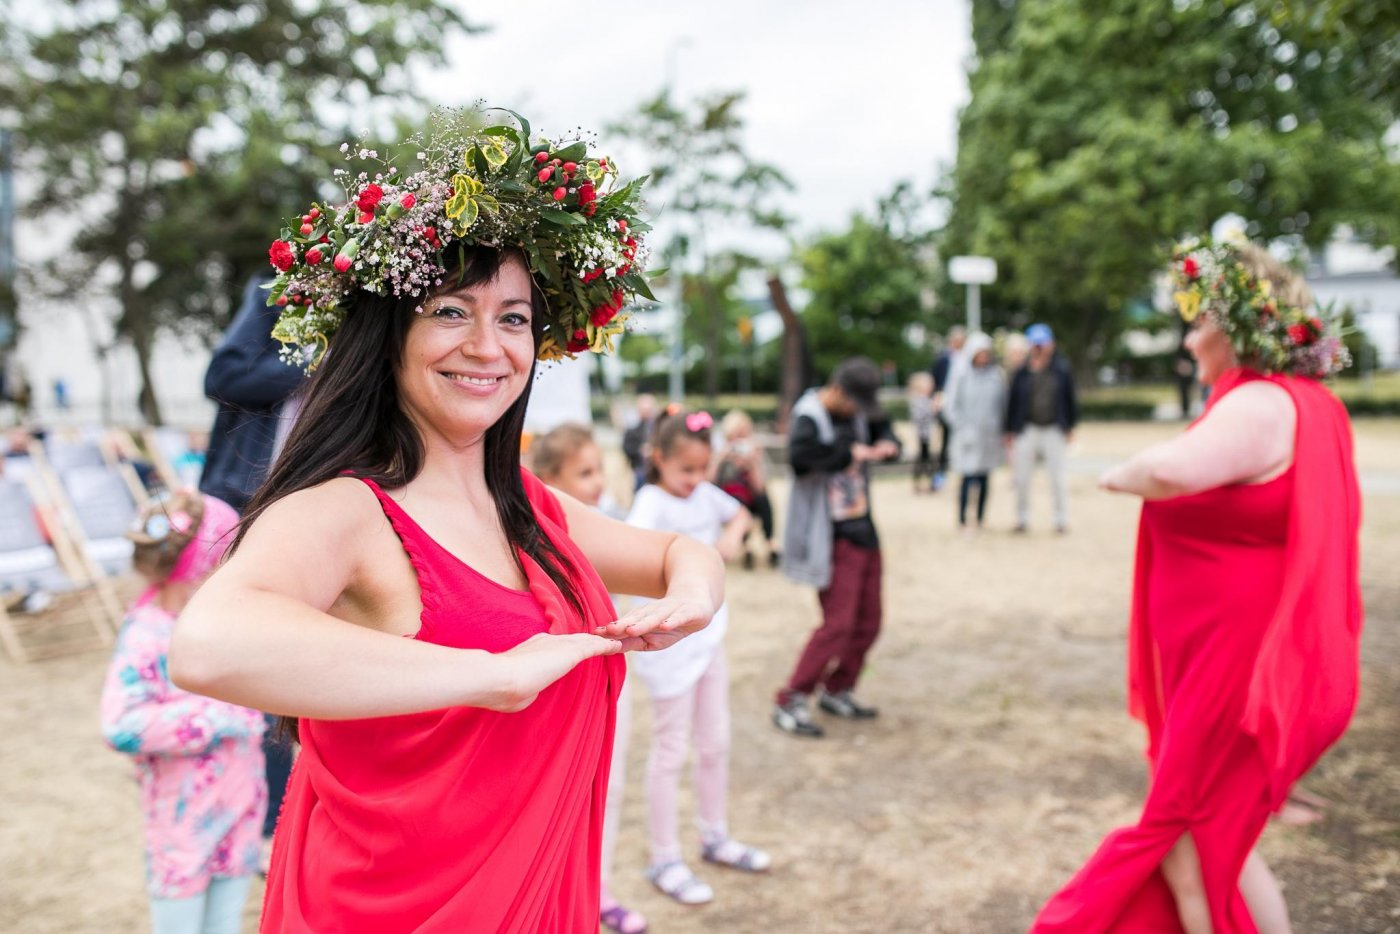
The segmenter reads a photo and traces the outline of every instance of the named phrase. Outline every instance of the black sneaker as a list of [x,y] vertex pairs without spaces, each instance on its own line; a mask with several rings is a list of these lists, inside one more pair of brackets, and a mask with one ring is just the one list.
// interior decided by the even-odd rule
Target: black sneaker
[[769,552],[768,560],[770,568],[775,569],[779,569],[781,562],[781,553],[775,550]]
[[746,550],[743,555],[742,560],[742,565],[745,570],[753,570],[755,566],[755,559],[753,553]]
[[818,738],[824,736],[824,730],[812,721],[808,709],[806,696],[801,694],[788,694],[782,701],[774,706],[772,717],[773,723],[780,729],[796,736]]
[[878,709],[865,706],[856,701],[850,690],[845,690],[832,694],[823,690],[819,696],[819,705],[822,710],[835,716],[850,719],[872,719],[878,716]]

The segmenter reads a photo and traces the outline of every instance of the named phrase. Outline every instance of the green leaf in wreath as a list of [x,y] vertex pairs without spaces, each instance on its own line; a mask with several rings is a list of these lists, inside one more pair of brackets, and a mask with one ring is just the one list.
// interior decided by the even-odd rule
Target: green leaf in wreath
[[546,210],[540,212],[541,219],[559,226],[574,226],[586,224],[586,220],[580,215],[563,210]]
[[489,163],[485,157],[480,146],[473,146],[466,155],[470,163],[469,167],[475,169],[478,175],[484,176],[489,174],[490,168]]
[[487,164],[493,169],[498,168],[505,164],[510,154],[500,140],[492,138],[486,140],[480,145],[479,149]]
[[583,159],[587,153],[587,148],[584,142],[580,141],[572,144],[554,153],[554,157],[559,159],[564,162],[576,162]]
[[630,274],[624,277],[624,284],[631,288],[632,291],[653,302],[658,301],[651,290],[649,285],[643,277]]
[[515,118],[519,125],[520,129],[520,137],[523,142],[527,143],[531,133],[531,127],[528,120],[518,113],[507,108],[490,108],[493,110],[499,110]]

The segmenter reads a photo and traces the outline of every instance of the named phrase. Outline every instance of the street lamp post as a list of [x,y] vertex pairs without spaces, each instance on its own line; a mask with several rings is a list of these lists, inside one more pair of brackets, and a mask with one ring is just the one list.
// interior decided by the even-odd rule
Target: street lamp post
[[995,283],[997,272],[996,261],[988,256],[954,256],[949,263],[949,275],[953,282],[967,286],[966,326],[970,332],[981,331],[980,285]]
[[[679,253],[674,262],[671,275],[675,279],[669,335],[668,397],[671,402],[684,404],[684,297],[685,253]],[[689,36],[682,36],[673,41],[668,49],[666,59],[666,90],[668,97],[676,90],[679,52],[693,44]]]

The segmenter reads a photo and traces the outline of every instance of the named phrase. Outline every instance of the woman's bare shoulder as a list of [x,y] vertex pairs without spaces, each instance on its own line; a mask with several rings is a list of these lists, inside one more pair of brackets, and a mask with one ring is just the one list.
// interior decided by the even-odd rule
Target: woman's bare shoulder
[[1256,420],[1263,419],[1270,423],[1284,427],[1296,420],[1296,409],[1291,395],[1286,389],[1274,382],[1260,379],[1252,381],[1236,388],[1221,399],[1212,409],[1211,415],[1224,420],[1235,420],[1239,419]]
[[354,477],[337,477],[314,486],[288,494],[270,505],[256,520],[250,530],[250,535],[261,527],[269,531],[276,531],[279,536],[290,534],[299,538],[310,534],[318,537],[334,536],[337,541],[359,541],[358,537],[386,526],[387,520],[374,492],[366,483]]

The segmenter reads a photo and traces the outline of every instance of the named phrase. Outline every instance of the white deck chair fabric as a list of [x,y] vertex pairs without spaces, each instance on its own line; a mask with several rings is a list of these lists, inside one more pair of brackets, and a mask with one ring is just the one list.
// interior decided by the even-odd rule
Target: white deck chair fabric
[[99,444],[92,440],[72,440],[50,437],[44,441],[44,451],[48,459],[50,468],[56,473],[61,475],[75,468],[106,465],[106,461]]
[[13,481],[22,481],[35,474],[36,470],[33,458],[27,455],[11,454],[4,458],[2,478]]
[[84,535],[86,554],[110,575],[121,575],[130,570],[133,545],[125,535],[138,512],[130,491],[117,469],[104,465],[76,467],[60,473],[59,477]]
[[26,486],[7,477],[0,480],[0,590],[11,590],[26,593],[36,590],[61,591],[71,590],[74,585],[60,563],[57,552],[46,540],[35,514],[35,504]]

